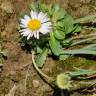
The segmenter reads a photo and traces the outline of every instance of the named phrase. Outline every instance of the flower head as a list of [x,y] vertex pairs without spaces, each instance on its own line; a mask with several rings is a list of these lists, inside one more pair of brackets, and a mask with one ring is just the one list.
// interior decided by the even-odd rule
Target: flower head
[[57,81],[56,79],[57,86],[61,89],[69,89],[71,87],[71,83],[70,79],[72,79],[66,74],[62,74],[64,73],[60,74],[57,76]]
[[20,31],[22,35],[27,37],[27,39],[29,39],[34,36],[34,38],[35,38],[39,39],[39,35],[40,33],[45,34],[49,33],[51,31],[52,27],[52,22],[51,24],[49,17],[48,19],[47,15],[42,12],[37,13],[37,12],[32,11],[31,10],[30,15],[31,16],[25,15],[23,19],[21,19],[20,25],[22,29]]

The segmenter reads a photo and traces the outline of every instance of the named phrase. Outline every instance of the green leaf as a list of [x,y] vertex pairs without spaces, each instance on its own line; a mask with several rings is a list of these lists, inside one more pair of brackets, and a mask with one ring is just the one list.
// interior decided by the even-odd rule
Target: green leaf
[[59,57],[60,60],[65,60],[71,55],[65,55],[61,54]]
[[64,21],[62,20],[55,23],[56,28],[60,29],[60,31],[62,27],[62,31],[63,29],[65,33],[64,25]]
[[41,11],[42,10],[44,12],[48,12],[49,10],[47,5],[43,4],[39,4],[39,10]]
[[66,15],[63,21],[64,23],[65,33],[67,34],[72,33],[72,32],[74,29],[73,19],[70,15]]
[[54,30],[54,35],[56,39],[61,40],[63,40],[65,37],[65,33],[63,31],[57,30],[55,32]]
[[34,3],[30,3],[29,5],[29,9],[35,11],[37,11],[38,7],[39,6]]
[[66,14],[66,13],[67,12],[62,9],[56,8],[55,10],[54,8],[53,17],[52,15],[52,20],[55,22],[60,20],[64,18]]
[[54,55],[58,56],[62,51],[63,50],[59,47],[61,47],[59,41],[56,40],[54,36],[53,32],[50,32],[50,37],[49,44],[52,51]]
[[64,54],[75,54],[73,55],[78,54],[87,54],[96,55],[96,44],[92,44],[88,46],[83,48],[71,50],[64,50]]
[[72,45],[72,39],[65,39],[62,41],[62,45],[65,46],[70,46],[71,43]]
[[37,53],[41,53],[42,51],[43,50],[39,47],[37,47]]
[[19,17],[23,18],[26,14],[26,13],[21,12],[19,15]]
[[42,53],[40,54],[39,55],[36,61],[37,66],[39,67],[43,67],[44,63],[45,63],[46,57],[48,53],[48,49],[43,49]]
[[73,33],[78,32],[82,31],[81,30],[81,26],[77,24],[78,25],[75,25]]
[[60,10],[60,6],[56,4],[52,6],[52,11],[54,12]]
[[80,68],[74,67],[74,70],[79,71],[84,71],[86,69],[82,69]]
[[72,77],[76,77],[79,76],[92,74],[96,74],[96,71],[90,70],[86,70],[82,69],[74,72],[69,72],[69,73]]

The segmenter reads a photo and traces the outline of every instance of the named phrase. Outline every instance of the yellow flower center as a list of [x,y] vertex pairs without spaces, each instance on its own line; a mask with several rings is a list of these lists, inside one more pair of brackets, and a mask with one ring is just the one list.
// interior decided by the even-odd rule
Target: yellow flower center
[[34,30],[38,30],[41,26],[41,24],[40,20],[36,19],[33,19],[28,22],[28,27],[34,31]]

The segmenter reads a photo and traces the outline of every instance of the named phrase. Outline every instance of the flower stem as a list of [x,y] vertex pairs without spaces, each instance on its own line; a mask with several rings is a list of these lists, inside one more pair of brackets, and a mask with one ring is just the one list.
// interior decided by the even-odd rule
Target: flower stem
[[38,73],[45,78],[50,81],[51,80],[52,82],[52,77],[47,76],[47,75],[40,70],[37,66],[34,58],[34,52],[32,52],[32,61],[35,68]]

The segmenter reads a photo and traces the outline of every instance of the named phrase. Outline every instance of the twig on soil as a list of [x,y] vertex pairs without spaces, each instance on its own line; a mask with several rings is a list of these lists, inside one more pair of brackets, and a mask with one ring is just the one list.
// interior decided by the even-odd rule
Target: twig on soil
[[24,94],[26,94],[26,91],[27,81],[29,74],[29,70],[31,66],[31,64],[29,64],[26,74],[24,85],[25,89]]
[[19,86],[14,85],[11,90],[10,90],[8,94],[4,95],[7,96],[14,96],[16,91],[18,87]]

